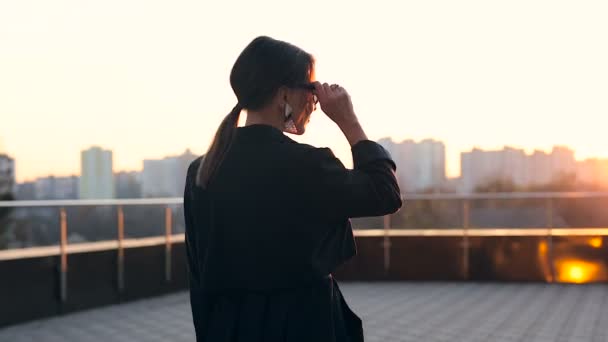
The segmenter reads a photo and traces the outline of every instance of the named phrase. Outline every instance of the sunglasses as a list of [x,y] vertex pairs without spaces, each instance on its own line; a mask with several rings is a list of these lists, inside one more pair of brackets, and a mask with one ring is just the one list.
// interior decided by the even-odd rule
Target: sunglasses
[[302,89],[311,91],[312,93],[313,98],[313,102],[315,106],[317,105],[319,101],[317,96],[314,92],[315,88],[314,84],[310,83],[304,83],[300,84],[297,84],[294,88]]

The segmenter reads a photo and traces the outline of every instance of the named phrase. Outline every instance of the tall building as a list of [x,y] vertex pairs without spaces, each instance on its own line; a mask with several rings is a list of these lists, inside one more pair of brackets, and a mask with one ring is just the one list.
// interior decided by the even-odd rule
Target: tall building
[[197,156],[191,153],[190,150],[186,150],[182,155],[166,157],[162,159],[154,160],[149,159],[143,161],[142,184],[142,197],[179,197],[183,196],[187,169],[189,165]]
[[99,147],[92,147],[81,152],[81,171],[79,191],[80,199],[110,199],[115,197],[115,191],[113,175],[113,164],[112,151],[103,149]]
[[48,177],[39,178],[34,181],[34,198],[37,200],[49,200],[72,199],[78,199],[79,195],[79,177],[75,176],[61,177],[50,176]]
[[469,152],[461,152],[461,190],[464,192],[471,192],[479,185],[496,180],[508,180],[513,182],[517,185],[524,185],[527,181],[526,155],[523,150],[507,147],[499,151],[485,151],[476,148]]
[[0,196],[4,196],[10,194],[14,195],[15,189],[15,164],[14,160],[5,154],[0,154]]
[[499,180],[512,182],[516,186],[524,187],[532,185],[541,185],[549,183],[564,175],[574,174],[576,170],[576,164],[573,151],[565,147],[555,146],[550,154],[536,149],[531,155],[527,155],[524,150],[506,147],[501,150],[487,151],[476,148],[469,152],[461,152],[461,192],[470,193],[478,186],[490,182]]
[[556,177],[563,175],[571,175],[576,173],[577,167],[577,163],[574,156],[574,151],[566,147],[562,146],[554,146],[551,155],[551,165]]
[[417,143],[412,140],[406,140],[400,143],[395,143],[389,138],[383,138],[378,141],[391,155],[396,163],[397,169],[396,175],[400,185],[402,192],[438,191],[446,182],[445,146],[442,142],[431,139],[426,139]]
[[535,150],[529,158],[529,162],[527,167],[529,176],[528,179],[528,183],[535,184],[545,184],[550,182],[552,177],[552,168],[551,155],[539,150]]
[[142,182],[141,184],[142,172],[133,171],[129,172],[121,171],[114,175],[115,179],[116,191],[115,189],[116,198],[142,198]]
[[418,143],[418,159],[420,163],[418,170],[419,180],[418,185],[418,189],[423,190],[438,190],[446,183],[446,155],[444,143],[430,139],[426,139]]
[[608,187],[608,159],[600,159],[594,158],[585,160],[577,163],[576,173],[577,181],[586,185],[597,187]]
[[17,200],[34,200],[36,199],[35,182],[33,181],[31,182],[24,182],[16,184],[16,196],[15,196]]

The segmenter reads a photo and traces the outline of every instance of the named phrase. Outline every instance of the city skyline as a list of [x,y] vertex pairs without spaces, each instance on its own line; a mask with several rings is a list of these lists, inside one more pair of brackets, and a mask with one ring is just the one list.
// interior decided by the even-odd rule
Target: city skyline
[[[316,76],[320,81],[341,84],[351,93],[356,112],[369,137],[374,140],[388,136],[396,139],[433,137],[447,142],[448,175],[458,174],[458,152],[477,148],[498,149],[506,142],[516,142],[516,148],[549,150],[552,145],[565,145],[577,150],[577,159],[608,156],[608,143],[605,138],[608,84],[608,46],[600,43],[608,31],[607,2],[578,3],[518,0],[505,3],[489,3],[480,1],[388,2],[382,5],[339,1],[329,3],[311,0],[307,8],[322,8],[314,13],[313,24],[294,25],[294,16],[278,15],[285,3],[273,1],[207,4],[193,1],[173,2],[126,2],[111,0],[100,4],[34,0],[30,2],[5,2],[0,5],[0,94],[0,130],[5,150],[18,159],[18,181],[47,173],[66,175],[77,169],[77,148],[95,143],[116,151],[115,166],[121,170],[136,169],[142,159],[178,153],[188,146],[197,154],[204,153],[219,123],[236,102],[228,81],[230,69],[240,51],[257,35],[267,35],[296,44],[314,55],[317,62]],[[350,167],[350,147],[335,124],[317,109],[305,136],[295,140],[330,148]],[[255,17],[255,24],[243,25],[243,29],[218,31],[227,24],[223,18],[245,23]]]
[[[572,151],[575,162],[582,163],[586,161],[599,160],[608,160],[608,157],[594,156],[587,158],[576,158],[577,151],[568,146],[560,145],[553,145],[547,150],[536,148],[525,149],[516,147],[514,144],[505,144],[498,148],[491,149],[475,147],[469,150],[457,151],[458,158],[461,159],[463,155],[476,151],[489,152],[501,152],[507,150],[514,150],[522,152],[527,156],[531,156],[538,153],[543,153],[550,154],[557,149],[566,149]],[[187,154],[192,154],[199,157],[202,154],[193,153],[191,148],[185,148],[178,152],[160,156],[153,156],[147,157],[139,161],[140,167],[125,169],[119,169],[114,166],[112,171],[114,175],[120,173],[143,172],[145,167],[146,161],[160,161],[177,157]],[[32,178],[20,180],[18,172],[19,168],[19,159],[5,151],[0,153],[4,153],[14,160],[15,178],[17,183],[25,183],[34,181],[41,178],[54,177],[62,178],[63,177],[81,176],[78,170],[66,174],[42,173]],[[443,144],[446,151],[450,146],[442,140],[431,138],[424,138],[417,140],[408,138],[400,140],[396,140],[390,137],[385,137],[375,140],[383,144],[389,141],[393,144],[398,145],[404,143],[411,143],[418,144],[427,141]],[[448,158],[446,153],[445,163],[446,167],[446,180],[451,179],[456,179],[462,177],[461,160],[458,161],[459,169],[457,175],[450,174],[448,164]],[[82,149],[78,149],[78,156],[84,149],[101,148],[110,151],[115,159],[116,151],[99,145],[94,144]],[[80,158],[77,165],[80,169]],[[393,158],[399,158],[393,155]],[[608,180],[608,175],[605,176]]]
[[[469,149],[461,150],[456,150],[443,140],[435,137],[420,137],[416,139],[408,137],[396,138],[393,136],[381,136],[377,139],[369,139],[376,141],[389,138],[397,143],[409,140],[417,141],[430,140],[435,140],[446,143],[446,174],[448,178],[456,178],[461,176],[461,166],[460,153],[480,149],[487,151],[496,150],[500,150],[504,148],[522,149],[528,154],[540,151],[549,154],[554,147],[565,147],[571,149],[575,152],[575,161],[581,161],[592,159],[608,159],[608,148],[604,154],[588,154],[582,153],[571,146],[557,143],[540,146],[522,146],[521,144],[507,143],[485,146],[474,144]],[[42,169],[31,171],[23,172],[18,165],[16,169],[16,182],[25,182],[30,181],[36,178],[52,175],[60,177],[64,177],[74,175],[78,175],[77,170],[80,166],[80,160],[71,156],[64,156],[61,158],[72,166],[61,165],[58,169],[60,171],[56,173],[46,171]],[[163,157],[159,154],[155,155],[144,155],[140,153],[142,159],[137,159],[126,161],[122,159],[117,163],[115,150],[107,146],[105,147],[115,152],[115,159],[114,164],[117,165],[116,172],[120,171],[129,172],[143,169],[143,161],[147,159],[153,159]],[[351,159],[349,148],[340,150],[330,146],[324,146],[317,144],[313,141],[307,141],[305,137],[295,137],[292,135],[286,134],[291,138],[297,141],[314,145],[318,147],[329,147],[333,149],[337,157],[348,167],[352,167],[352,157]],[[199,148],[183,147],[179,147],[174,151],[172,150],[163,155],[175,155],[179,154],[185,150],[191,150],[194,154],[201,155],[206,152],[207,146],[197,147]],[[6,149],[0,150],[0,154],[4,153],[19,161],[19,158]],[[86,144],[90,147],[100,146],[100,144]],[[79,152],[82,148],[73,148]],[[137,153],[128,148],[134,153]]]
[[[461,153],[463,174],[458,178],[445,178],[445,143],[428,138],[418,142],[408,139],[397,143],[386,137],[377,141],[390,151],[397,166],[397,178],[401,186],[402,193],[471,193],[499,186],[505,191],[535,191],[539,189],[568,190],[595,191],[608,188],[608,159],[588,159],[576,162],[573,150],[560,146],[554,146],[550,154],[539,151],[529,154],[520,149],[505,147],[501,150],[489,150],[475,149]],[[83,165],[94,163],[88,168],[99,169],[106,168],[107,172],[92,178],[76,176],[59,177],[51,176],[37,178],[33,181],[15,184],[15,199],[26,200],[94,198],[126,198],[181,197],[188,165],[197,157],[188,150],[181,154],[143,161],[143,169],[136,171],[111,171],[111,152],[97,146],[82,152]],[[9,160],[8,171],[0,174],[0,185],[7,182],[13,184],[11,174],[13,169],[12,160],[0,154],[0,162]],[[87,178],[97,190],[83,192],[82,184],[88,183]],[[94,158],[87,162],[86,154]],[[104,158],[100,154],[107,154],[109,158]]]

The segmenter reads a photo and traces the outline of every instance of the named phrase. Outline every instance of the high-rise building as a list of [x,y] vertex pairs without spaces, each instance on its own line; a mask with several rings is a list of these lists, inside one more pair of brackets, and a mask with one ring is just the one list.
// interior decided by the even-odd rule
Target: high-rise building
[[36,183],[33,181],[29,182],[24,182],[16,184],[16,196],[15,196],[17,200],[35,200],[36,198],[36,194],[35,187]]
[[551,163],[554,175],[554,177],[558,177],[564,175],[571,175],[576,173],[577,165],[574,155],[574,151],[566,147],[562,146],[555,146],[552,151],[551,156]]
[[527,181],[526,156],[523,150],[507,147],[499,151],[486,151],[476,148],[469,152],[461,152],[461,191],[466,192],[472,192],[477,186],[491,181],[500,180],[507,180],[511,181],[517,185],[524,185]]
[[166,157],[158,160],[144,160],[143,164],[142,181],[142,197],[179,197],[183,196],[187,169],[189,165],[197,156],[191,153],[190,150],[186,150],[182,155]]
[[535,150],[531,156],[530,154],[528,165],[527,167],[529,176],[528,179],[528,183],[533,184],[545,184],[550,182],[552,177],[552,168],[551,155],[543,151],[539,150]]
[[135,171],[128,172],[122,171],[123,172],[118,172],[114,175],[115,179],[116,191],[116,198],[138,198],[142,197],[142,181],[141,183],[142,173]]
[[549,183],[562,176],[576,174],[576,162],[574,156],[574,152],[567,147],[555,146],[549,154],[542,151],[537,150],[530,156],[530,160],[528,165],[529,175],[528,183],[537,185]]
[[597,187],[608,187],[608,159],[600,159],[594,158],[585,160],[577,163],[576,173],[577,181],[586,185]]
[[5,154],[0,154],[0,196],[5,196],[10,194],[14,195],[15,187],[15,164],[14,160]]
[[524,187],[532,185],[541,185],[549,183],[564,175],[574,174],[576,170],[576,164],[573,151],[565,147],[555,146],[550,154],[536,149],[531,155],[527,155],[524,150],[506,147],[501,150],[487,151],[476,148],[469,152],[461,152],[461,172],[462,184],[461,191],[468,193],[473,191],[477,186],[494,181],[508,181],[517,186]]
[[438,191],[446,182],[446,166],[445,162],[446,156],[445,147],[444,143],[430,139],[426,139],[418,143],[417,148],[419,165],[418,172],[419,177],[418,188],[420,190],[434,190]]
[[397,167],[396,175],[400,185],[402,192],[438,191],[446,182],[445,146],[442,142],[431,139],[427,139],[417,143],[412,140],[406,140],[400,143],[395,143],[389,138],[383,138],[378,141],[391,155]]
[[115,197],[113,173],[113,164],[112,151],[103,149],[99,147],[92,147],[81,152],[81,171],[79,192],[81,199],[110,199]]
[[51,176],[47,177],[39,178],[34,181],[34,198],[38,200],[49,200],[72,199],[78,199],[79,195],[79,178],[76,176],[60,177]]

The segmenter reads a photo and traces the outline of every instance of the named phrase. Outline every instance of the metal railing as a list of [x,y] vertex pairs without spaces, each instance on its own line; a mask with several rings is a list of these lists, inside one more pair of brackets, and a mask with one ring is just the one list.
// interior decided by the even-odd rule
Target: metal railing
[[[68,253],[116,249],[117,255],[116,285],[120,294],[125,291],[125,262],[124,258],[125,248],[165,244],[165,281],[171,281],[171,264],[172,244],[174,240],[183,241],[183,234],[173,237],[172,230],[172,218],[173,210],[170,205],[183,204],[183,198],[149,198],[147,199],[111,199],[89,200],[49,200],[27,201],[0,201],[0,207],[20,208],[25,207],[51,207],[58,208],[60,220],[60,237],[58,249],[52,246],[39,248],[35,247],[17,250],[0,251],[0,260],[21,258],[33,256],[54,255],[58,254],[60,258],[60,300],[64,303],[67,299],[67,278],[68,266]],[[113,241],[105,241],[89,243],[79,243],[81,248],[68,248],[68,217],[65,208],[72,207],[83,207],[85,206],[111,206],[117,208],[117,239]],[[125,239],[124,230],[124,214],[123,207],[128,206],[141,206],[144,205],[165,205],[165,236],[140,239]]]
[[[182,198],[151,198],[145,199],[66,200],[14,201],[0,201],[0,207],[20,208],[25,207],[50,207],[59,209],[60,229],[59,246],[39,247],[0,251],[0,261],[4,260],[45,255],[60,255],[60,300],[65,301],[67,297],[67,288],[68,256],[71,253],[98,250],[107,250],[116,249],[117,257],[117,285],[119,292],[124,291],[124,260],[125,248],[150,245],[165,245],[165,280],[170,282],[172,274],[171,265],[172,243],[184,240],[184,234],[173,234],[172,205],[179,205],[183,203]],[[553,257],[553,236],[583,235],[608,236],[608,228],[586,228],[566,229],[553,227],[553,215],[555,199],[608,198],[608,192],[554,192],[550,193],[503,193],[449,194],[407,194],[403,196],[404,202],[423,200],[437,200],[460,201],[462,213],[462,229],[391,229],[391,215],[383,217],[383,229],[355,230],[355,237],[382,237],[384,271],[388,272],[390,266],[391,237],[413,236],[422,237],[445,236],[460,237],[463,250],[462,265],[464,272],[468,274],[470,238],[488,236],[528,236],[545,237],[547,246],[547,257],[550,262]],[[470,228],[470,212],[471,200],[513,200],[517,199],[536,199],[545,201],[546,221],[545,227],[541,229],[527,228]],[[69,207],[83,207],[85,206],[109,206],[117,208],[116,226],[117,232],[117,240],[88,243],[68,244],[69,219],[65,209]],[[161,205],[165,207],[164,235],[140,239],[125,239],[124,206],[144,206],[147,205]],[[555,270],[551,269],[551,281],[555,280]]]

